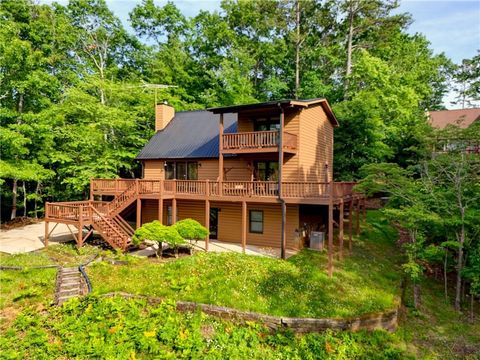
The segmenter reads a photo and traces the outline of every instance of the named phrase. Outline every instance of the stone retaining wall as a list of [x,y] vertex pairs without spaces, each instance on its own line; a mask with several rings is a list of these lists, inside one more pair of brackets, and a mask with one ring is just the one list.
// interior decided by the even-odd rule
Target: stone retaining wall
[[[370,331],[380,329],[391,331],[395,331],[398,325],[398,309],[388,311],[381,313],[371,313],[356,317],[341,319],[334,319],[298,318],[280,317],[239,310],[220,306],[181,301],[176,301],[177,310],[183,312],[192,312],[200,310],[206,314],[223,319],[239,322],[253,321],[261,323],[273,330],[285,329],[289,329],[295,333],[304,333],[321,332],[328,329],[337,330],[348,330],[353,331],[366,330]],[[115,292],[102,295],[108,297],[120,296],[126,298],[138,298],[145,299],[150,303],[154,304],[162,302],[164,299],[157,297],[149,297],[120,292]]]

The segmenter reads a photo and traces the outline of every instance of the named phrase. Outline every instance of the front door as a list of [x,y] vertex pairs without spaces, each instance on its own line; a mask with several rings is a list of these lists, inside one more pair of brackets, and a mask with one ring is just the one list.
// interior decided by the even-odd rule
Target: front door
[[211,208],[210,211],[210,229],[209,227],[210,233],[210,239],[218,239],[218,215],[219,209],[217,208]]

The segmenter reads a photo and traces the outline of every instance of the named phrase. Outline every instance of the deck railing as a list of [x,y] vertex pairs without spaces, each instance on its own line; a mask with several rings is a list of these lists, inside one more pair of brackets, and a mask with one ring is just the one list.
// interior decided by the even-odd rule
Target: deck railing
[[[140,195],[144,194],[157,195],[162,194],[171,196],[180,195],[186,195],[212,197],[279,197],[279,186],[278,182],[272,181],[225,181],[221,182],[206,180],[149,180],[139,179],[135,180],[129,179],[92,179],[93,194],[112,193],[112,189],[119,189],[133,188],[132,181],[137,181],[136,187]],[[308,199],[323,198],[328,198],[332,191],[332,197],[337,198],[342,198],[350,196],[354,194],[353,188],[356,183],[350,182],[282,182],[282,198]],[[120,190],[115,195],[122,194]]]
[[[223,134],[223,150],[246,150],[278,147],[279,143],[279,132],[275,129],[270,131],[243,132]],[[286,132],[284,132],[284,147],[290,149],[297,149],[297,135]]]

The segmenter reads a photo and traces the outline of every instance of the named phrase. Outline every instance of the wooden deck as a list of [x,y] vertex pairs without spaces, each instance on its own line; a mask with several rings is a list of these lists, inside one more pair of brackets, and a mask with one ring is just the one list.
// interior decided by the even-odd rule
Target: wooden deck
[[332,182],[328,183],[316,182],[283,182],[281,188],[281,194],[279,194],[279,183],[266,181],[227,181],[191,180],[155,180],[133,179],[91,179],[91,198],[95,195],[128,196],[127,190],[140,198],[189,199],[220,201],[241,201],[271,203],[277,203],[280,196],[286,203],[297,204],[322,204],[337,203],[341,201],[347,201],[358,196],[353,190],[355,182]]
[[[242,132],[222,134],[222,144],[220,149],[222,153],[237,154],[245,153],[278,152],[279,148],[279,131],[275,130],[269,131]],[[283,152],[295,154],[297,151],[297,135],[284,131],[283,134]]]

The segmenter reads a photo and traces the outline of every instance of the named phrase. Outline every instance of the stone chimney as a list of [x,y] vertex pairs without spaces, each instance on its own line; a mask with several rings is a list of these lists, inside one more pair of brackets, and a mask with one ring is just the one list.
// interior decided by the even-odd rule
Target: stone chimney
[[156,106],[155,113],[155,130],[156,132],[164,129],[169,123],[173,118],[175,115],[175,109],[171,106],[165,103],[161,104],[157,104]]

